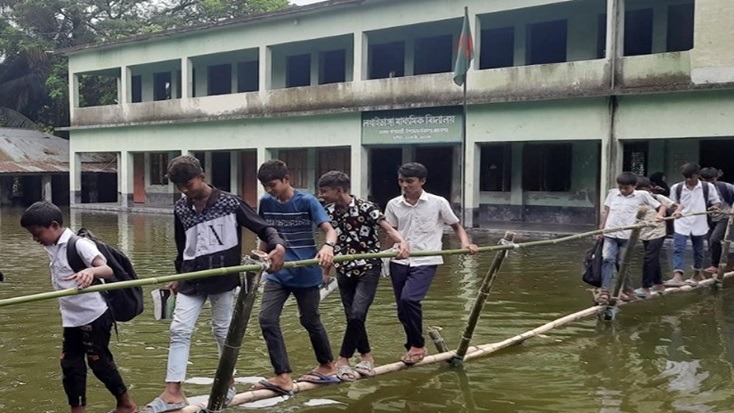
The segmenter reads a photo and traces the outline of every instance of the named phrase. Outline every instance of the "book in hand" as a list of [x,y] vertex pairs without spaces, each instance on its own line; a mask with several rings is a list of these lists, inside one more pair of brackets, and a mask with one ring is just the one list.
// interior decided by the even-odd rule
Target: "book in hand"
[[156,320],[171,319],[175,305],[175,294],[172,289],[164,288],[152,290],[151,294],[153,299],[153,306],[154,316]]

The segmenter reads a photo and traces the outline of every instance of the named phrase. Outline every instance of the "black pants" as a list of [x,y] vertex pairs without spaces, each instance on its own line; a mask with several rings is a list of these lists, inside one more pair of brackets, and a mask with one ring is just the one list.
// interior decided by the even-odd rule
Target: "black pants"
[[346,358],[351,358],[356,350],[361,354],[371,353],[371,350],[365,325],[368,310],[374,300],[382,268],[379,264],[359,277],[348,277],[342,273],[337,274],[337,280],[346,317],[347,325],[339,355]]
[[398,317],[404,328],[406,335],[405,349],[410,349],[410,347],[423,348],[425,344],[422,328],[422,308],[421,301],[425,298],[436,271],[438,265],[416,266],[411,267],[390,262],[390,269],[391,278],[398,311]]
[[273,281],[267,281],[263,293],[259,318],[259,323],[268,349],[270,360],[276,375],[292,372],[289,362],[284,340],[280,326],[280,317],[286,300],[291,294],[295,297],[300,315],[299,318],[301,325],[307,330],[318,364],[324,364],[334,361],[327,333],[321,321],[319,312],[320,294],[318,287],[304,288],[290,288]]
[[67,327],[63,329],[63,341],[61,359],[60,363],[63,375],[63,386],[67,395],[69,406],[86,406],[86,390],[87,364],[97,378],[102,382],[112,395],[118,398],[125,393],[127,389],[118,371],[109,347],[113,320],[109,310],[91,323],[80,327]]
[[645,288],[650,288],[654,285],[658,285],[663,283],[662,278],[662,272],[660,262],[660,252],[665,240],[665,237],[649,240],[643,240],[644,249],[642,287]]
[[[721,220],[714,222],[710,231],[709,245],[711,261],[711,266],[718,267],[720,263],[722,252],[722,241],[724,237],[728,220],[729,219],[721,219]],[[734,235],[734,234],[730,234],[730,240]]]

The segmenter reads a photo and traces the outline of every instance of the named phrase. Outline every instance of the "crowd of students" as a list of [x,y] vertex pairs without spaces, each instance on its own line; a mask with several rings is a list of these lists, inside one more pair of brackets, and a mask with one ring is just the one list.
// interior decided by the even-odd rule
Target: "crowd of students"
[[[382,268],[380,258],[334,263],[334,255],[373,253],[381,251],[377,230],[384,230],[397,255],[389,265],[398,318],[405,331],[405,353],[399,359],[408,366],[422,361],[428,353],[423,335],[421,304],[442,261],[441,257],[409,257],[410,251],[441,251],[444,225],[450,226],[464,249],[476,254],[479,248],[473,244],[446,199],[426,192],[423,188],[429,174],[425,166],[418,163],[406,163],[396,171],[402,194],[389,201],[384,213],[374,204],[350,194],[350,178],[341,171],[327,172],[317,182],[325,208],[314,195],[292,187],[287,165],[278,159],[266,162],[258,169],[258,179],[266,191],[256,212],[239,197],[209,186],[199,160],[190,156],[179,156],[169,163],[167,177],[184,196],[174,204],[176,256],[175,269],[180,273],[239,265],[241,257],[241,226],[251,230],[260,240],[259,249],[267,253],[270,264],[262,297],[258,319],[268,351],[274,375],[255,384],[252,389],[268,389],[282,395],[292,395],[294,382],[280,323],[285,302],[292,294],[297,304],[300,323],[307,331],[318,365],[295,380],[321,384],[349,381],[375,375],[375,365],[365,324],[368,310],[374,299]],[[87,365],[116,398],[116,407],[109,413],[131,413],[139,411],[119,373],[109,348],[112,320],[109,309],[99,292],[60,298],[64,342],[61,363],[64,387],[72,413],[85,412]],[[176,304],[170,328],[169,349],[164,389],[156,398],[141,409],[140,413],[156,413],[179,410],[188,404],[183,388],[194,325],[208,298],[210,303],[212,330],[221,354],[232,315],[234,290],[239,284],[238,274],[173,282],[169,287],[176,292]],[[20,224],[48,251],[53,286],[57,289],[90,286],[97,278],[111,278],[112,271],[93,242],[82,238],[75,245],[88,268],[77,273],[71,270],[66,258],[67,241],[73,232],[64,226],[62,212],[49,202],[39,202],[26,209]],[[327,331],[321,322],[319,287],[329,279],[331,271],[335,271],[346,318],[346,327],[338,357],[335,361]],[[316,258],[320,266],[283,268],[283,262]],[[325,243],[317,247],[314,226],[324,233]],[[226,404],[235,396],[236,389],[231,381]],[[351,367],[350,362],[356,351],[361,361]]]
[[[622,283],[621,300],[645,298],[651,294],[664,291],[666,287],[677,287],[685,285],[695,285],[710,275],[717,275],[722,253],[722,243],[725,233],[728,218],[720,212],[730,212],[734,201],[734,185],[719,181],[722,172],[715,168],[702,168],[696,163],[686,163],[680,168],[684,180],[669,187],[662,173],[653,174],[650,178],[638,176],[630,172],[624,172],[616,178],[617,188],[611,189],[607,195],[600,221],[600,229],[605,229],[630,226],[636,222],[639,209],[645,213],[641,220],[655,224],[641,229],[640,234],[644,249],[641,286],[635,290],[628,276]],[[595,301],[602,306],[608,304],[613,290],[615,274],[620,260],[629,242],[631,229],[604,233],[598,237],[603,240],[602,284]],[[673,269],[671,278],[663,282],[663,273],[660,261],[660,254],[664,241],[670,235],[673,239]],[[692,246],[693,258],[692,272],[687,278],[685,265],[686,249],[689,239]],[[704,242],[708,240],[710,266],[704,269]],[[665,216],[673,216],[672,225],[666,224]]]

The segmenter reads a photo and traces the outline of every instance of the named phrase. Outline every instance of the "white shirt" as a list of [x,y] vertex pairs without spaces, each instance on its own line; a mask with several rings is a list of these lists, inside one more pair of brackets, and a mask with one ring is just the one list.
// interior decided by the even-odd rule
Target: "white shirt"
[[[107,309],[107,304],[99,292],[68,296],[59,298],[59,306],[62,318],[62,327],[79,327],[90,323],[100,317]],[[67,227],[54,245],[44,247],[49,256],[51,273],[51,281],[55,290],[59,290],[77,287],[75,280],[66,281],[62,279],[76,273],[71,268],[67,259],[67,244],[73,232]],[[91,262],[98,256],[107,261],[92,241],[81,237],[75,244],[80,257],[87,266],[91,266]]]
[[[444,226],[459,223],[458,217],[453,213],[448,202],[445,198],[428,193],[424,190],[415,205],[408,203],[402,195],[394,198],[388,202],[385,211],[386,220],[391,226],[396,227],[405,240],[409,243],[410,251],[438,251],[442,249],[442,238]],[[442,256],[433,256],[431,257],[410,257],[404,260],[393,260],[398,264],[412,266],[437,265],[443,264]]]
[[[604,206],[609,208],[604,228],[610,228],[630,226],[635,224],[637,212],[640,206],[644,205],[648,205],[657,210],[661,205],[649,192],[635,190],[630,194],[626,196],[621,194],[620,190],[615,188],[609,190]],[[604,234],[606,237],[621,239],[629,239],[632,230],[623,230]]]
[[[703,184],[709,185],[708,194],[709,205],[721,202],[716,189],[712,184],[705,182],[699,181],[693,189],[689,189],[684,182],[674,185],[671,189],[671,200],[681,205],[681,214],[686,214],[698,212],[705,212],[707,207],[703,192]],[[675,232],[684,235],[702,236],[707,234],[709,228],[706,215],[697,215],[676,219],[674,223]],[[677,199],[676,185],[682,185],[680,199]]]

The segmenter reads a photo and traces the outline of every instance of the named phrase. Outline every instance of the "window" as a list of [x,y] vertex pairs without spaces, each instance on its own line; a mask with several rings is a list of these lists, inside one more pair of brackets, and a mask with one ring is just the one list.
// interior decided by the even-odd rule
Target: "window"
[[142,102],[142,78],[139,74],[131,77],[131,102],[135,103],[138,102]]
[[250,61],[248,62],[240,62],[237,66],[237,93],[257,91],[259,90],[259,61]]
[[346,78],[346,49],[320,52],[320,63],[319,84],[325,84],[345,82]]
[[369,57],[369,79],[378,79],[394,77],[400,77],[404,76],[405,53],[405,46],[404,42],[396,42],[392,43],[370,45]]
[[646,55],[652,53],[653,17],[653,8],[630,10],[625,12],[624,35],[624,56]]
[[232,68],[231,64],[222,64],[218,65],[212,65],[207,67],[207,95],[211,96],[214,95],[230,94],[232,89]]
[[690,50],[693,48],[694,30],[694,4],[690,3],[691,4],[670,5],[668,9],[667,42],[667,51],[670,52]]
[[607,21],[607,14],[599,14],[597,20],[597,58],[601,59],[606,57]]
[[442,35],[438,36],[415,39],[414,72],[415,75],[439,73],[448,72],[452,71],[452,35]]
[[292,87],[309,86],[311,83],[311,57],[310,52],[306,54],[288,56],[286,60],[286,87],[288,88]]
[[171,99],[171,72],[161,72],[159,73],[154,73],[153,78],[154,82],[153,89],[154,95],[153,97],[155,101],[166,100]]
[[633,143],[624,143],[623,168],[624,171],[629,171],[641,176],[647,176],[648,142],[633,142]]
[[523,173],[522,182],[523,190],[529,191],[566,192],[570,190],[571,176],[572,144],[529,144],[524,146],[523,153]]
[[543,64],[565,62],[567,49],[567,20],[561,20],[529,24],[527,27],[527,64]]
[[168,185],[168,180],[165,176],[167,172],[167,167],[169,160],[169,153],[150,153],[150,185]]
[[278,153],[278,159],[279,159],[286,163],[291,178],[290,183],[295,188],[309,188],[308,183],[308,152],[305,150],[280,150]]
[[511,143],[504,143],[498,144],[483,145],[481,148],[480,173],[480,191],[496,191],[507,192],[511,191]]
[[508,67],[514,66],[514,27],[505,27],[503,28],[494,28],[481,31],[480,69],[486,69]]

